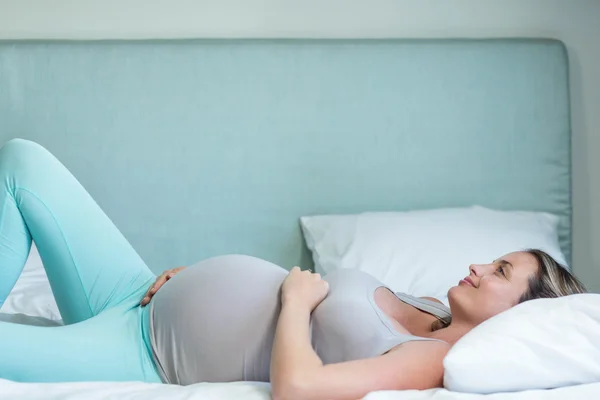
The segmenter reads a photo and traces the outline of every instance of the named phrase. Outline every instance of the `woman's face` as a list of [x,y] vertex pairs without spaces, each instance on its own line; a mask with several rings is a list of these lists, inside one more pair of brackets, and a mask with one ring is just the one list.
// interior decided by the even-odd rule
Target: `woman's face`
[[454,321],[462,321],[476,325],[493,316],[518,304],[520,298],[529,288],[529,279],[535,275],[538,269],[537,261],[533,256],[525,252],[514,252],[501,257],[489,264],[474,264],[469,267],[469,275],[459,282],[458,286],[452,287],[448,293],[448,298]]

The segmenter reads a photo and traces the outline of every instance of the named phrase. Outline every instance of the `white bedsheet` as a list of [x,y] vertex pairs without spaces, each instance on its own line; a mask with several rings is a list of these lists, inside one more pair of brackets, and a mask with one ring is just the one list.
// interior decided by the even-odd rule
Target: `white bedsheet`
[[435,389],[423,391],[386,391],[374,392],[366,396],[363,400],[474,400],[478,399],[491,400],[595,400],[600,398],[600,383],[590,384],[566,387],[550,390],[544,390],[524,391],[508,393],[500,393],[485,395],[452,392],[444,389]]
[[[92,383],[67,383],[49,384],[17,383],[5,380],[0,380],[0,399],[18,399],[27,400],[34,399],[63,400],[85,399],[90,400],[112,399],[133,400],[156,400],[160,399],[183,400],[271,400],[269,384],[252,382],[216,383],[210,383],[198,384],[185,387],[171,385],[151,384],[134,382],[128,383],[114,383],[110,382]],[[365,400],[472,400],[482,398],[493,400],[562,400],[597,399],[600,395],[600,383],[568,387],[546,391],[529,391],[494,394],[485,396],[452,392],[442,389],[437,389],[422,391],[388,391],[374,392],[365,397]]]
[[[269,384],[252,382],[216,383],[204,383],[185,387],[172,385],[152,384],[136,382],[96,382],[43,384],[37,383],[19,383],[0,379],[0,400],[7,399],[27,400],[31,399],[68,400],[78,399],[95,400],[105,399],[134,400],[157,400],[161,399],[180,400],[214,400],[271,400]],[[60,315],[55,303],[44,271],[36,251],[32,249],[32,254],[23,273],[0,312],[0,321],[47,326],[60,324]],[[444,389],[437,389],[422,391],[388,391],[374,392],[365,397],[365,400],[469,400],[482,398],[489,400],[573,400],[600,399],[600,383],[596,383],[542,391],[527,391],[511,393],[502,393],[485,396],[451,392]]]

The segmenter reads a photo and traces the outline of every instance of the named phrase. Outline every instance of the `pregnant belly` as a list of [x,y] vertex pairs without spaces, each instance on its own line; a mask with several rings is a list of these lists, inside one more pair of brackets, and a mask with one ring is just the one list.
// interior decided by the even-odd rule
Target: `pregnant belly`
[[274,264],[253,257],[238,255],[230,255],[209,259],[189,267],[175,276],[159,290],[152,302],[152,345],[159,370],[167,382],[185,385],[200,382],[226,382],[244,380],[269,382],[269,365],[273,339],[280,308],[280,287],[288,271]]

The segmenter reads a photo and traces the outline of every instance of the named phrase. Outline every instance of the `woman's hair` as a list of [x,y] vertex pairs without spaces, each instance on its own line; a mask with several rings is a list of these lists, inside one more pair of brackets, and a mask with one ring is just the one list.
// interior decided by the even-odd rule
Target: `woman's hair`
[[583,284],[562,265],[544,251],[536,249],[529,249],[524,251],[533,256],[536,260],[539,267],[537,273],[529,279],[528,289],[522,296],[518,302],[521,303],[530,300],[542,298],[553,298],[580,293],[586,293],[587,291]]
[[[523,294],[519,300],[519,304],[529,300],[544,298],[553,298],[587,292],[587,290],[581,282],[562,265],[547,253],[538,249],[528,249],[523,251],[533,256],[536,260],[539,268],[534,276],[530,277],[527,291]],[[433,323],[432,328],[434,330],[442,329],[449,326],[451,322],[451,317],[439,319]]]

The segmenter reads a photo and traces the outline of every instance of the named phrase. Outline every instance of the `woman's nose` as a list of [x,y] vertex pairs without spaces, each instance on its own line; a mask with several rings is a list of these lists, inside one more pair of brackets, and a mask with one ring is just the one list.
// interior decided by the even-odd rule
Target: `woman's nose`
[[469,269],[470,273],[478,277],[481,277],[490,273],[490,267],[493,265],[489,264],[470,264]]
[[485,277],[483,276],[493,275],[495,272],[496,268],[494,264],[472,264],[469,268],[470,272],[476,276],[480,278]]
[[476,276],[478,276],[478,270],[477,272],[478,267],[479,266],[475,264],[471,264],[469,267],[469,271],[471,275],[472,274]]

